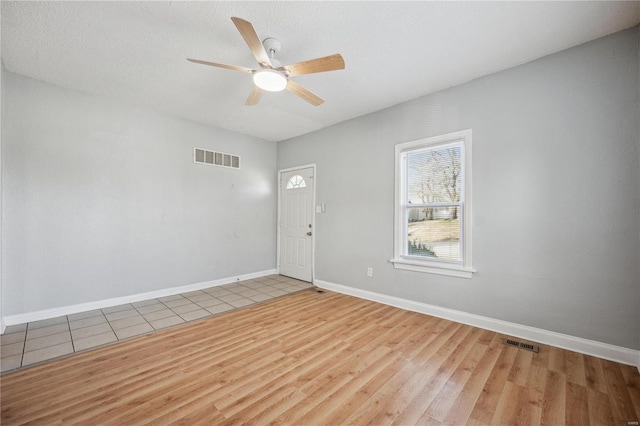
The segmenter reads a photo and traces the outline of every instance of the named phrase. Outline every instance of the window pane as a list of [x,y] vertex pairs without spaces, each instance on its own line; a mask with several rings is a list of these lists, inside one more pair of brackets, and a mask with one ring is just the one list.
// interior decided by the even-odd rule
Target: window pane
[[303,177],[299,175],[295,175],[290,178],[288,182],[287,181],[286,189],[305,188],[306,186],[306,182],[305,182]]
[[428,257],[452,261],[461,261],[460,232],[460,207],[411,208],[407,209],[408,230],[407,243],[407,255],[414,256]]
[[462,190],[461,163],[461,149],[459,145],[455,147],[428,149],[411,152],[407,154],[407,202],[411,204],[422,203],[445,203],[460,202]]

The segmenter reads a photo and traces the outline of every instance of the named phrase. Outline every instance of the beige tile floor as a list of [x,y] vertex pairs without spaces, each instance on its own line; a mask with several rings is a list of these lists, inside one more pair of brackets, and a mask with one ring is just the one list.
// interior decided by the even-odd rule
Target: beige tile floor
[[313,284],[278,275],[263,277],[186,293],[101,309],[8,327],[0,338],[0,372],[6,372],[88,349],[113,343],[157,330],[233,310],[313,287]]

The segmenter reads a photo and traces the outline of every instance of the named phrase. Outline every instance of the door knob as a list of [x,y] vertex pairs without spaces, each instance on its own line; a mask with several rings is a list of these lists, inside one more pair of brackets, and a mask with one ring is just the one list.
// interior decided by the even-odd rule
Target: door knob
[[312,235],[312,232],[307,232],[307,235],[310,236]]

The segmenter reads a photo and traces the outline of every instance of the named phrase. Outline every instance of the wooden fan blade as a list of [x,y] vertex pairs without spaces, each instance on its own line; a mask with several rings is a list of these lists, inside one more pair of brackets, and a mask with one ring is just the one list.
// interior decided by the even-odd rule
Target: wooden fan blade
[[290,72],[289,76],[294,76],[314,73],[345,69],[345,64],[341,54],[335,54],[329,56],[313,59],[282,67],[284,69]]
[[257,104],[261,98],[263,92],[259,87],[255,86],[254,88],[247,99],[245,103],[245,105],[251,106]]
[[324,100],[313,93],[307,89],[291,80],[288,80],[288,85],[287,83],[286,89],[295,94],[304,100],[315,106],[317,106],[325,102]]
[[270,68],[272,65],[268,55],[253,26],[251,23],[240,18],[232,17],[232,20],[240,33],[249,47],[253,55],[259,64],[267,64]]
[[200,60],[195,59],[187,58],[188,61],[195,63],[207,65],[217,67],[233,70],[248,73],[252,73],[256,71],[249,68],[239,66],[229,65],[211,62]]

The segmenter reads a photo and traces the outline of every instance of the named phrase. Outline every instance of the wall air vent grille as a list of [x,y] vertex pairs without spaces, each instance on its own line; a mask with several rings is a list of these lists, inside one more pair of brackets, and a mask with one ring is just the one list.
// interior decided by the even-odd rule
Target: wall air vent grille
[[516,341],[508,339],[503,339],[502,341],[505,345],[517,347],[537,353],[539,352],[539,347],[534,345],[529,344]]
[[240,169],[240,157],[236,155],[224,153],[205,150],[200,148],[194,147],[193,159],[195,163],[211,165],[230,168]]

